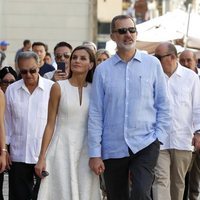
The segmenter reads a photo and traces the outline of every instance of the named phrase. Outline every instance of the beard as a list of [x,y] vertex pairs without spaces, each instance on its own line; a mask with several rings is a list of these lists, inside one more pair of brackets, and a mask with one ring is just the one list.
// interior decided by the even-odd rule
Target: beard
[[136,43],[134,40],[131,44],[127,44],[123,42],[121,42],[117,43],[118,49],[121,49],[125,51],[129,51],[135,49]]

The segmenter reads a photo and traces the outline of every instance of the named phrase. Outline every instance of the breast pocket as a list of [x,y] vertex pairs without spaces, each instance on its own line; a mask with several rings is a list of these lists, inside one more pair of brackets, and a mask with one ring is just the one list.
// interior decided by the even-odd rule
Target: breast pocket
[[48,114],[48,105],[47,105],[44,103],[40,104],[38,107],[38,112],[37,110],[38,115],[38,118],[43,119],[45,119],[46,121]]
[[141,97],[145,97],[146,98],[152,96],[153,92],[152,89],[153,91],[153,84],[151,80],[147,78],[141,76],[139,77],[140,85],[140,93]]
[[24,109],[23,108],[23,104],[18,102],[14,102],[12,106],[12,117],[16,119],[19,119],[24,117],[24,112],[23,114]]
[[191,100],[190,95],[191,97],[189,90],[186,88],[182,89],[181,89],[175,93],[175,101],[179,101],[177,103],[181,104],[181,106],[187,106],[191,104]]
[[108,98],[110,99],[108,100],[116,100],[120,97],[126,95],[124,94],[125,92],[125,84],[120,84],[122,85],[118,84],[113,84],[113,83],[109,85],[106,90]]

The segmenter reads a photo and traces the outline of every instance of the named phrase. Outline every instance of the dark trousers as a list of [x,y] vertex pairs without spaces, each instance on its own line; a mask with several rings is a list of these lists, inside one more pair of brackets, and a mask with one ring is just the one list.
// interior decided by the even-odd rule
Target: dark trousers
[[194,159],[194,161],[190,172],[189,189],[189,199],[192,200],[198,200],[200,196],[200,152],[198,151],[199,152],[195,152]]
[[190,174],[188,171],[185,177],[185,188],[184,193],[183,200],[188,200],[189,194],[189,186],[190,178]]
[[[135,154],[133,154],[129,149],[130,156],[128,157],[117,159],[110,159],[104,160],[105,168],[104,175],[106,187],[108,198],[108,200],[151,200],[151,188],[154,178],[154,168],[157,162],[160,146],[160,142],[157,140],[145,148]],[[129,176],[131,181],[131,193],[129,199]]]
[[200,193],[200,188],[199,190],[200,182],[199,184],[200,178],[200,154],[197,152],[193,152],[192,159],[190,166],[185,178],[185,187],[183,200],[188,200],[188,197],[191,200],[197,200]]
[[35,165],[33,164],[29,164],[18,162],[12,162],[11,168],[9,172],[9,200],[36,200],[40,184],[40,178],[35,175],[34,168]]
[[2,173],[0,173],[0,200],[4,200],[3,195],[3,186],[4,176],[4,172]]

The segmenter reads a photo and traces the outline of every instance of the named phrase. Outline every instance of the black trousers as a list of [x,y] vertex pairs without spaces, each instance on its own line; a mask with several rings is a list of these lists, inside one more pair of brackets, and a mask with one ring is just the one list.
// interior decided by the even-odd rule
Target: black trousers
[[36,200],[40,184],[40,178],[35,175],[34,168],[35,165],[33,164],[29,164],[18,162],[12,162],[11,168],[9,172],[9,200]]
[[[130,156],[128,157],[117,159],[110,159],[104,160],[105,168],[104,175],[106,187],[108,198],[108,200],[151,200],[151,189],[154,178],[154,168],[157,162],[158,157],[160,148],[160,142],[157,140],[145,148],[135,154],[132,153],[130,149],[129,150]],[[129,180],[129,176],[131,181],[131,193],[129,196],[129,187],[130,185]]]
[[188,200],[189,194],[189,186],[190,178],[190,174],[188,171],[185,177],[185,188],[184,193],[183,200]]
[[2,173],[0,173],[0,200],[4,200],[3,195],[3,186],[4,176],[4,172]]

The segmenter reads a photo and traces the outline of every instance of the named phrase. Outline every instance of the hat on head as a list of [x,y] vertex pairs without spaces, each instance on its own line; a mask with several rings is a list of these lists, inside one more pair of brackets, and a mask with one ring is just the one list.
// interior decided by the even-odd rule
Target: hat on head
[[6,41],[4,40],[0,42],[0,46],[8,46],[10,44]]
[[15,70],[11,67],[10,66],[6,66],[0,70],[0,79],[2,80],[6,74],[10,73],[11,74],[15,77],[16,80],[17,78],[17,74]]

